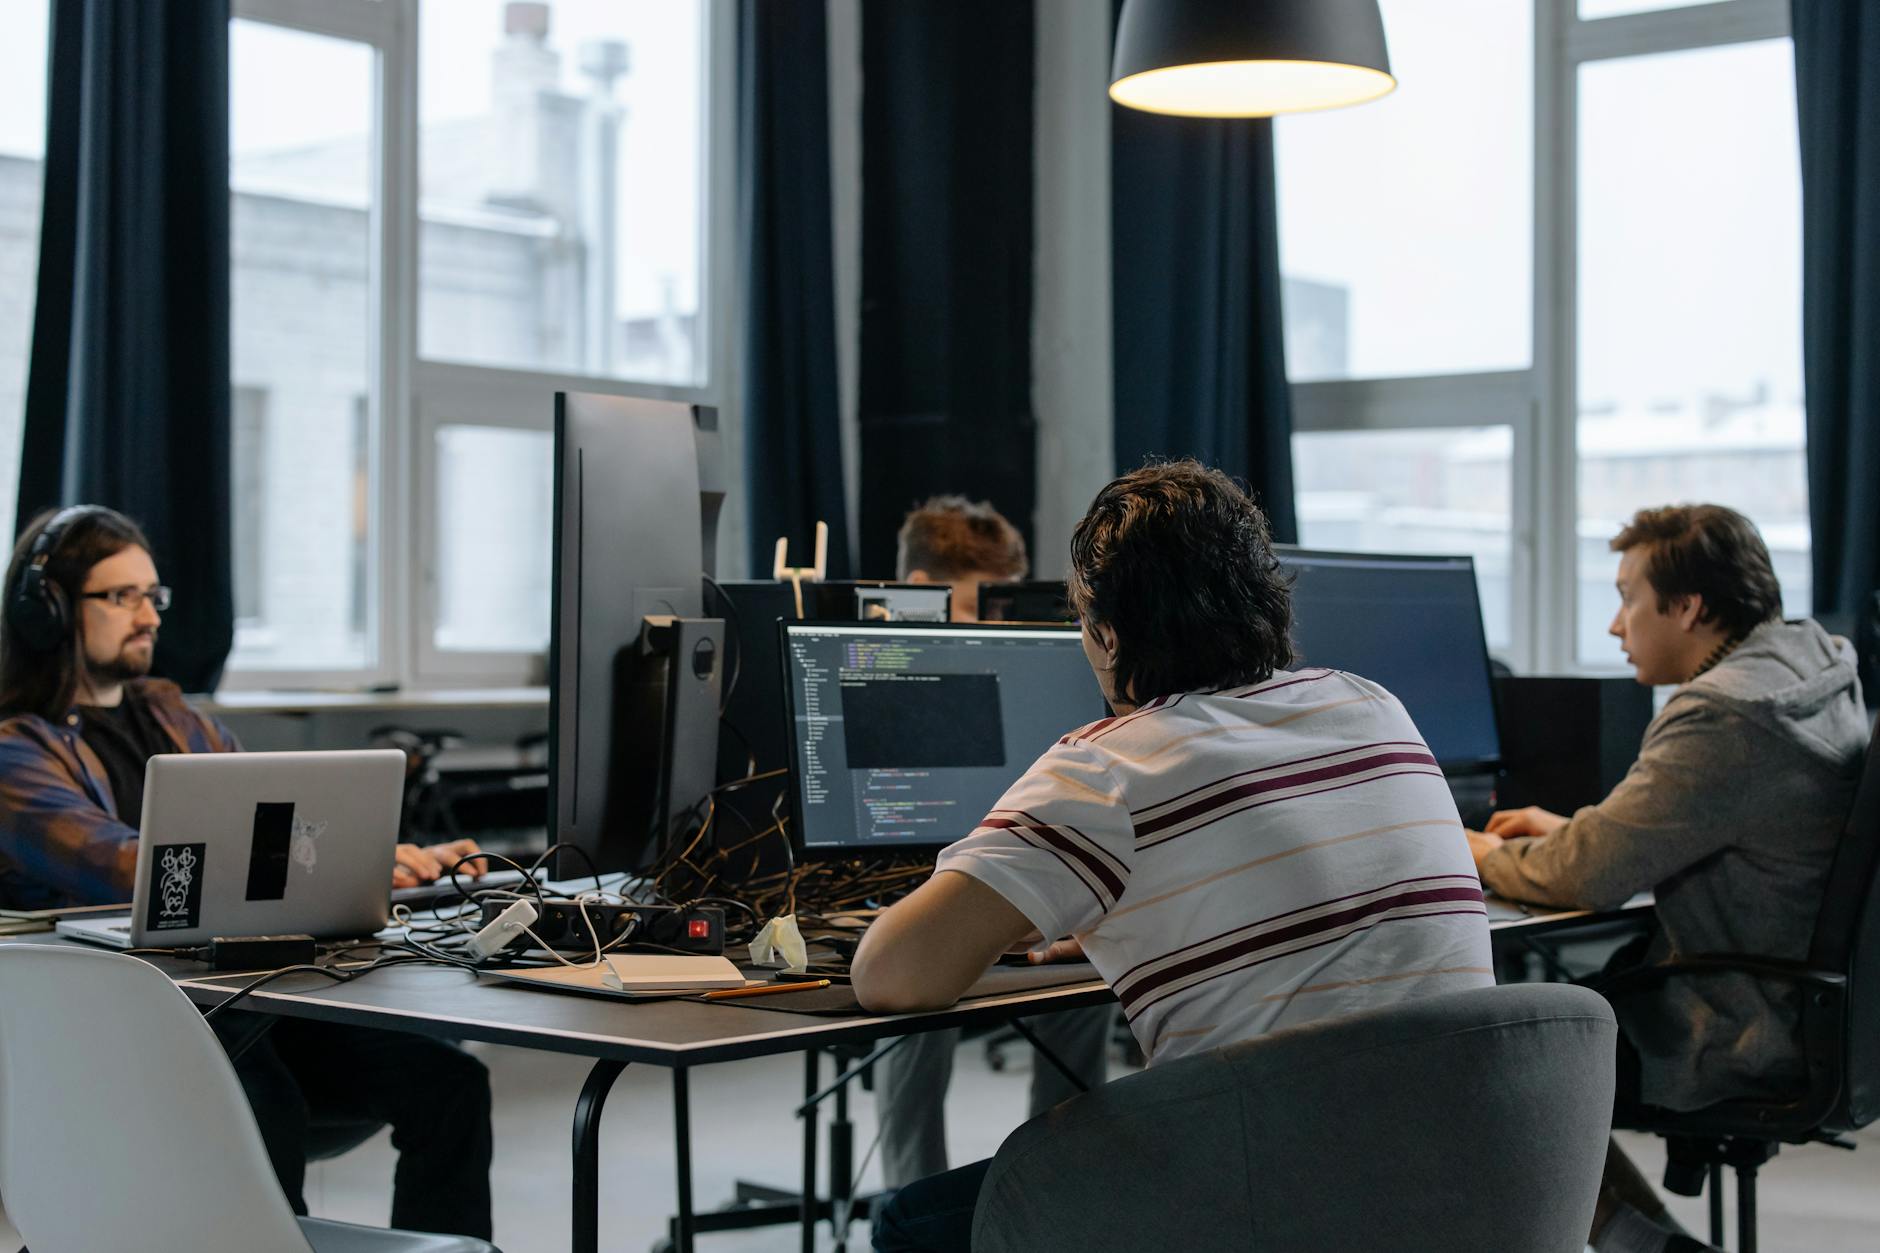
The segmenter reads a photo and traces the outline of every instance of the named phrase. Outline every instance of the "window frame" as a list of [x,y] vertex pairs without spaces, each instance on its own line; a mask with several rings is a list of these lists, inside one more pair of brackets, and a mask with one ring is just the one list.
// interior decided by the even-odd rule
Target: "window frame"
[[409,105],[396,73],[409,40],[400,0],[234,0],[229,17],[365,45],[374,51],[373,151],[369,222],[371,263],[368,304],[372,323],[368,329],[368,488],[372,505],[367,526],[366,619],[371,632],[368,663],[354,668],[241,667],[234,657],[219,686],[225,690],[264,690],[274,688],[380,687],[401,681],[396,663],[395,552],[398,453],[394,432],[398,422],[404,375],[395,338],[397,293],[401,265],[391,199],[400,181],[399,113]]
[[1332,380],[1291,384],[1295,431],[1303,433],[1362,430],[1439,429],[1506,425],[1512,427],[1510,573],[1512,592],[1510,662],[1521,673],[1610,675],[1622,670],[1580,662],[1575,635],[1578,608],[1577,287],[1578,78],[1580,65],[1595,61],[1700,49],[1790,36],[1788,0],[1736,0],[1593,19],[1579,18],[1577,0],[1533,0],[1533,259],[1531,360],[1526,370],[1394,378]]
[[[576,390],[711,405],[719,409],[721,438],[728,469],[740,463],[741,425],[737,409],[736,162],[736,21],[732,6],[706,0],[702,53],[705,160],[700,163],[704,382],[687,386],[430,360],[419,354],[419,5],[423,0],[234,0],[231,17],[365,43],[378,51],[372,232],[375,241],[372,297],[375,395],[370,397],[373,513],[368,526],[368,619],[376,633],[372,664],[355,669],[230,668],[222,683],[229,690],[309,687],[477,688],[524,685],[539,678],[539,665],[532,652],[468,652],[436,648],[438,558],[436,429],[453,421],[533,431],[552,430],[552,392]],[[740,553],[743,508],[733,492],[720,526],[720,552]]]

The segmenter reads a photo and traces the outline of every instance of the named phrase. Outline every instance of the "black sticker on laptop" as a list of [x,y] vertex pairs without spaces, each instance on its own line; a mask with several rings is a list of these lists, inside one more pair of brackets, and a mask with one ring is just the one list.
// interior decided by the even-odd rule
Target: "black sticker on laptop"
[[146,929],[150,931],[185,930],[199,928],[206,845],[202,843],[155,845],[151,851],[151,880],[149,886]]
[[287,880],[294,823],[294,804],[290,802],[260,802],[255,809],[245,900],[252,901],[277,901],[283,899]]

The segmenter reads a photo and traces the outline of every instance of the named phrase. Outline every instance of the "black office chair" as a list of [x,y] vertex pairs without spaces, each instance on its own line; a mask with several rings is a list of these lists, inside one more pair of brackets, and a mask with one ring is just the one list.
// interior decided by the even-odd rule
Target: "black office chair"
[[1738,1181],[1738,1240],[1741,1253],[1756,1253],[1755,1181],[1758,1169],[1784,1144],[1825,1143],[1850,1150],[1856,1146],[1844,1136],[1880,1116],[1880,909],[1875,902],[1880,856],[1880,731],[1871,740],[1856,796],[1835,856],[1807,961],[1796,962],[1736,954],[1702,954],[1624,972],[1596,985],[1621,1011],[1627,997],[1652,994],[1670,980],[1737,972],[1789,983],[1803,990],[1801,1031],[1807,1078],[1804,1088],[1786,1097],[1731,1100],[1686,1113],[1645,1106],[1622,1106],[1615,1111],[1614,1127],[1660,1134],[1667,1142],[1666,1189],[1695,1197],[1710,1183],[1710,1241],[1723,1245],[1722,1174],[1725,1165],[1735,1169]]

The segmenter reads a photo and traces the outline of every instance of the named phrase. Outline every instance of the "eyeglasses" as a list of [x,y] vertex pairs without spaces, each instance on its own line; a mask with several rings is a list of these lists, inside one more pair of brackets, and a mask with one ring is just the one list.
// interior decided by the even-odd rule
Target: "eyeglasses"
[[146,588],[133,585],[82,593],[80,598],[106,600],[119,609],[138,610],[147,599],[158,613],[168,611],[172,602],[172,589],[166,586],[156,585]]

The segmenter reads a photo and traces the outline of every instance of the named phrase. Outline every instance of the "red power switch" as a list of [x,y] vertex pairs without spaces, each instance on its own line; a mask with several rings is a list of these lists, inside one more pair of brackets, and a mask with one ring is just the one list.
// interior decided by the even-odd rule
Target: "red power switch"
[[711,930],[710,920],[703,918],[694,918],[687,921],[687,938],[702,940],[710,938]]

